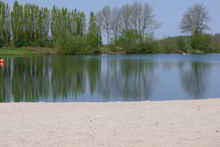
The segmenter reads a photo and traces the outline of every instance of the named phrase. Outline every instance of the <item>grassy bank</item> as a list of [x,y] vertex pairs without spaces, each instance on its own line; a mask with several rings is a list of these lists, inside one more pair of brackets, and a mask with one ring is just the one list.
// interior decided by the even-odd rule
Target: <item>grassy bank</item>
[[151,49],[145,49],[147,50],[139,49],[133,49],[127,50],[117,47],[112,48],[112,46],[104,46],[100,48],[99,49],[96,53],[99,54],[185,54],[183,53],[192,54],[199,54],[216,53],[220,53],[220,49],[189,49],[183,50],[176,48],[163,48],[159,46],[157,48]]
[[[208,50],[190,49],[186,50],[185,52],[181,50],[177,49],[157,49],[152,52],[150,52],[142,50],[135,50],[127,52],[128,51],[119,48],[115,49],[110,48],[112,47],[105,46],[100,48],[94,53],[91,54],[173,54],[181,54],[185,53],[192,54],[196,54],[215,53],[220,53],[220,50],[215,49],[215,50]],[[28,55],[53,55],[64,54],[63,52],[58,50],[59,49],[47,48],[39,48],[29,47],[25,47],[23,48],[0,48],[0,56],[4,56],[7,55],[11,56]],[[76,53],[75,55],[77,55]]]
[[36,48],[30,47],[26,47],[24,48],[0,48],[0,55],[51,55],[58,54],[58,50],[49,48]]

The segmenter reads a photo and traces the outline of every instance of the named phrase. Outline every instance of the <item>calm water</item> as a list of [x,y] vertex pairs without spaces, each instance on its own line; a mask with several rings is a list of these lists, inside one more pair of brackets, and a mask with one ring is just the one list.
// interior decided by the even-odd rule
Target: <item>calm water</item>
[[5,57],[5,64],[0,66],[0,102],[86,102],[121,101],[167,100],[188,99],[194,99],[215,98],[220,97],[220,54],[208,54],[206,55],[125,55],[78,56],[54,56],[32,57]]

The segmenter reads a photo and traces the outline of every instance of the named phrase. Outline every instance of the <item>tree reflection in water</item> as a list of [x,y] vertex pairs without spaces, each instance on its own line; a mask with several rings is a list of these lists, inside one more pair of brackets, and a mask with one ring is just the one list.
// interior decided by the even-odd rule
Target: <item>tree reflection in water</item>
[[105,72],[101,72],[100,83],[97,85],[99,86],[97,90],[101,96],[105,97],[105,101],[109,101],[109,99],[118,98],[120,98],[117,100],[124,101],[132,101],[147,100],[151,94],[151,92],[153,81],[152,82],[153,76],[153,62],[149,62],[148,60],[126,60],[128,59],[119,60],[115,58],[109,58],[103,61],[102,59],[102,63],[107,66]]
[[194,98],[201,98],[201,97],[208,89],[208,81],[207,83],[208,74],[209,72],[211,67],[211,63],[199,62],[183,62],[179,64],[181,79],[184,89],[188,94]]
[[60,56],[54,57],[50,56],[44,57],[24,57],[8,58],[7,63],[4,67],[0,68],[0,79],[1,83],[0,90],[0,102],[9,102],[13,101],[18,102],[27,102],[50,101],[80,101],[79,97],[85,96],[93,98],[98,97],[102,99],[99,101],[113,101],[117,99],[122,101],[137,100],[145,100],[150,96],[152,85],[153,67],[153,63],[145,60],[119,60],[113,57],[103,58],[101,56],[88,58],[84,57]]
[[[185,57],[180,59],[176,54],[173,59],[169,59],[169,55],[167,55],[160,61],[161,57],[150,56],[111,56],[47,56],[41,57],[37,56],[29,57],[10,57],[5,59],[5,65],[0,68],[0,80],[1,84],[0,89],[0,102],[38,102],[40,101],[49,102],[84,101],[136,101],[152,99],[153,100],[161,99],[165,92],[167,97],[183,97],[185,93],[189,93],[189,98],[200,98],[206,95],[206,92],[210,83],[211,79],[208,80],[211,70],[212,62],[204,62],[197,60],[197,55],[195,61]],[[172,89],[163,85],[171,80],[175,80],[172,84]],[[182,87],[177,86],[182,83]],[[179,79],[179,70],[180,72],[180,82]],[[214,85],[219,85],[215,83]]]

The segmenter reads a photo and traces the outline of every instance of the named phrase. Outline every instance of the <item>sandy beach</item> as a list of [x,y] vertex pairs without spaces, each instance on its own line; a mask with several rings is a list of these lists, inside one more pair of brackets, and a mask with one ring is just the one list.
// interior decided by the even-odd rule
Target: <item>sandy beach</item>
[[147,102],[117,103],[20,103],[0,104],[0,147],[103,147],[161,147],[159,146],[168,147],[190,147],[220,147],[220,99],[211,99],[209,100],[181,101]]

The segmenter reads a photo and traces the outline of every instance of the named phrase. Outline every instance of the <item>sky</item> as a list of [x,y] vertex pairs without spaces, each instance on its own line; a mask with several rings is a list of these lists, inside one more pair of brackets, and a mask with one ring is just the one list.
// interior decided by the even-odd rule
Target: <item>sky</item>
[[[185,34],[181,34],[180,28],[179,28],[182,17],[185,11],[190,7],[196,3],[201,3],[205,5],[209,11],[210,15],[212,19],[209,24],[211,30],[207,31],[209,33],[220,33],[220,0],[136,0],[136,1],[141,2],[146,2],[150,4],[153,8],[154,9],[154,13],[158,22],[161,23],[161,27],[157,30],[155,32],[155,36],[157,39],[164,38],[170,36],[184,35]],[[96,12],[100,10],[106,5],[108,5],[112,7],[119,7],[125,4],[130,4],[134,2],[135,0],[18,0],[19,2],[23,4],[28,3],[36,4],[42,7],[47,7],[52,8],[53,4],[60,8],[65,7],[69,9],[77,9],[83,11],[88,15],[92,11]],[[6,2],[8,2],[11,7],[14,0],[2,0]]]

